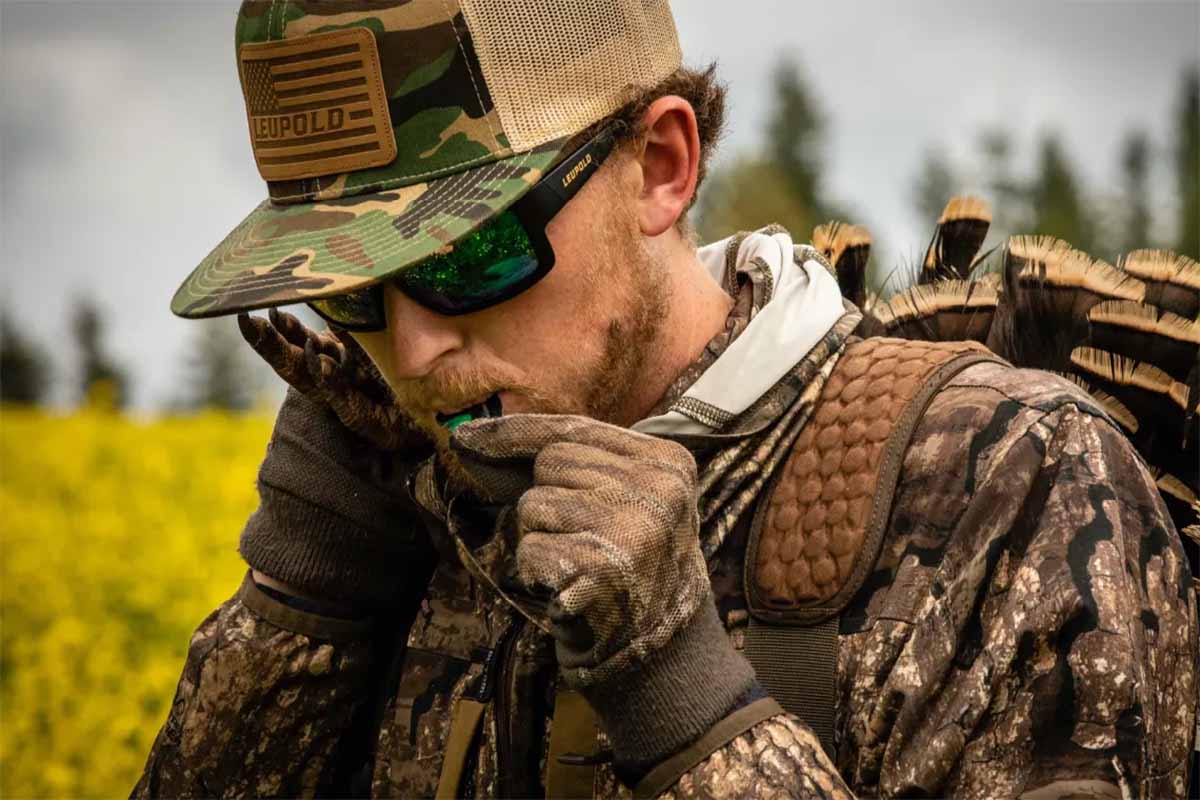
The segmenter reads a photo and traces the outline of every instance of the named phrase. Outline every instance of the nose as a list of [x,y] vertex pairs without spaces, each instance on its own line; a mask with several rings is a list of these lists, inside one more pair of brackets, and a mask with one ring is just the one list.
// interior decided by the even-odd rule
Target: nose
[[463,347],[464,341],[460,328],[453,318],[428,310],[392,286],[387,285],[383,294],[388,323],[387,331],[391,352],[391,365],[397,379],[402,380],[416,379],[427,375],[439,359]]

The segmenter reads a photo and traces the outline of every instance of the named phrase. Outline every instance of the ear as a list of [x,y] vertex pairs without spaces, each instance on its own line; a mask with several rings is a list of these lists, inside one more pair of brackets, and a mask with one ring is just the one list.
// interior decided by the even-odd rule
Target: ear
[[670,95],[658,99],[647,108],[641,120],[645,134],[641,149],[635,159],[641,171],[642,185],[638,201],[639,227],[646,236],[657,236],[672,228],[688,207],[696,188],[700,148],[695,112],[689,102],[678,96]]

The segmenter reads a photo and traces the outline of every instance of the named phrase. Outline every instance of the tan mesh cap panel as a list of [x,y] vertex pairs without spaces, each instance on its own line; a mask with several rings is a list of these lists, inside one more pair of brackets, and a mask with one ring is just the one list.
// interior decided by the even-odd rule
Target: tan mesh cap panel
[[577,133],[618,109],[628,97],[630,87],[651,88],[680,67],[681,53],[674,21],[667,0],[462,0],[462,9],[478,55],[482,71],[514,151],[521,152],[557,138]]

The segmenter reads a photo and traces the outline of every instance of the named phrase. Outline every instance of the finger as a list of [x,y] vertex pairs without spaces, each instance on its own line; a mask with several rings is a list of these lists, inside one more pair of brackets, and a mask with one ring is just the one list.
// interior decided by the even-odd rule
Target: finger
[[567,542],[566,537],[549,534],[532,534],[524,545],[518,545],[516,557],[518,582],[531,592],[547,591],[552,596],[545,611],[551,622],[552,636],[569,647],[570,653],[565,660],[560,658],[560,665],[572,665],[575,660],[595,661],[592,651],[597,642],[592,626],[582,612],[595,603],[597,582],[589,575],[587,563],[575,560],[579,543]]
[[358,342],[350,332],[339,330],[333,330],[332,335],[345,347],[347,352],[357,361],[365,363],[370,363],[369,357]]
[[605,515],[605,509],[597,508],[594,501],[581,491],[554,486],[534,486],[524,493],[516,503],[518,542],[531,532],[550,533],[572,533],[588,531],[595,528]]
[[316,336],[307,340],[304,345],[304,358],[307,370],[316,388],[326,397],[337,392],[342,387],[338,386],[339,362],[321,350],[321,345]]
[[677,491],[681,480],[686,480],[686,476],[669,464],[639,456],[618,455],[601,448],[569,442],[555,442],[545,447],[535,458],[533,475],[535,484],[583,490],[596,490],[608,487],[635,487],[638,493],[670,491]]
[[392,450],[424,448],[428,438],[419,432],[396,404],[390,390],[380,391],[377,387],[371,394],[363,390],[370,385],[362,370],[354,370],[350,353],[341,342],[332,338],[318,335],[306,341],[304,356],[307,371],[311,377],[318,392],[348,428],[383,449]]
[[348,349],[337,338],[323,334],[316,334],[305,343],[305,362],[314,382],[332,396],[343,394],[363,395],[364,382],[361,373],[354,368]]
[[269,323],[257,317],[251,317],[248,313],[242,312],[237,315],[237,320],[240,331],[243,338],[251,347],[256,349],[263,337],[263,330]]
[[[580,637],[598,645],[611,639],[614,632],[625,628],[637,619],[639,609],[631,606],[623,584],[632,577],[612,569],[612,565],[600,551],[601,543],[590,535],[567,536],[552,534],[531,534],[517,547],[516,556],[518,579],[528,587],[547,587],[555,594],[550,610],[556,625],[556,636],[569,635],[574,626],[568,624],[565,630],[558,627],[576,618],[584,617],[591,636]],[[583,641],[577,641],[576,646],[584,645]]]
[[531,414],[515,414],[494,418],[481,419],[458,426],[451,438],[451,446],[460,453],[460,458],[472,458],[487,463],[531,462],[538,452],[553,442],[568,440],[573,430],[593,422],[582,417],[565,415]]
[[313,343],[314,348],[320,353],[332,359],[340,369],[347,364],[347,352],[345,347],[338,339],[324,332],[317,332],[307,340]]
[[315,334],[294,316],[287,312],[281,311],[277,308],[273,307],[268,310],[268,316],[271,323],[288,342],[302,349],[305,342],[310,336]]
[[352,387],[344,391],[329,394],[329,404],[347,427],[383,449],[390,450],[411,449],[422,441],[413,436],[413,430],[400,415],[388,407],[374,402]]
[[544,587],[554,595],[558,595],[585,575],[590,559],[595,557],[596,544],[593,537],[581,535],[577,537],[554,533],[538,532],[529,532],[517,543],[516,556],[517,577],[528,588]]
[[694,481],[695,464],[689,452],[677,444],[583,417],[563,415],[531,414],[515,414],[502,417],[475,421],[459,426],[451,437],[450,444],[464,470],[468,472],[487,499],[501,503],[512,503],[535,482],[534,463],[538,453],[553,444],[570,443],[592,447],[616,456],[639,459],[664,465],[687,482]]
[[313,385],[304,362],[302,349],[289,343],[272,324],[263,319],[239,314],[239,327],[245,340],[272,368],[281,378],[301,392],[306,394],[312,389]]
[[355,381],[355,373],[349,360],[348,352],[342,343],[332,335],[322,332],[311,336],[305,345],[305,359],[315,383],[331,397],[350,392],[360,393]]

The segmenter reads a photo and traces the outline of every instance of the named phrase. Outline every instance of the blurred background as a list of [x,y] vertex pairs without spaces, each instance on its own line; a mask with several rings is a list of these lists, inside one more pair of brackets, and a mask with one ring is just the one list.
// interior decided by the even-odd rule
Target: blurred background
[[[102,797],[127,794],[170,703],[191,630],[241,579],[236,538],[255,501],[253,479],[284,387],[242,343],[233,320],[183,321],[170,315],[168,301],[181,280],[266,194],[253,163],[232,49],[235,0],[196,3],[18,2],[0,1],[0,569],[0,796]],[[1200,257],[1200,2],[964,2],[952,0],[716,3],[676,0],[674,7],[687,62],[697,66],[715,60],[730,90],[729,128],[693,216],[704,241],[778,221],[803,240],[817,223],[836,217],[871,229],[874,284],[884,292],[892,271],[919,259],[946,199],[964,191],[989,199],[995,214],[989,245],[1020,231],[1056,235],[1103,259],[1136,247],[1163,247]]]

